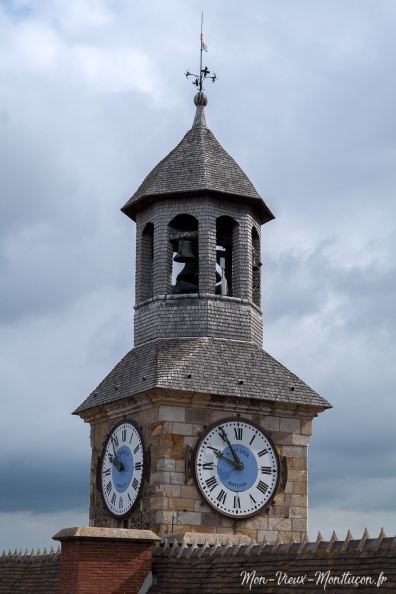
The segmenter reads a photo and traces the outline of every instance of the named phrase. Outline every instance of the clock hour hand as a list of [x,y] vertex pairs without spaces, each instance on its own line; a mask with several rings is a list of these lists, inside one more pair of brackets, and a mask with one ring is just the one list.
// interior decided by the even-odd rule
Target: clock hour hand
[[224,455],[220,450],[218,450],[212,446],[208,446],[209,448],[213,450],[217,458],[221,458],[225,460],[234,466],[237,470],[242,470],[244,466],[241,462],[237,462],[233,459],[229,457]]
[[234,459],[237,464],[240,465],[242,464],[239,457],[236,453],[228,438],[227,434],[222,427],[220,430],[220,434],[223,439],[225,440],[228,445],[230,449]]
[[216,456],[225,460],[231,464],[235,467],[238,468],[238,463],[233,459],[224,455],[220,450],[216,450],[215,453]]

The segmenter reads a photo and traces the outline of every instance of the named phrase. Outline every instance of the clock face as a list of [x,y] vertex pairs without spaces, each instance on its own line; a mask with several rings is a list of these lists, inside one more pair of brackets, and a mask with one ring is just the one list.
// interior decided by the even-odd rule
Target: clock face
[[237,418],[228,418],[215,423],[208,428],[202,436],[195,450],[195,474],[197,485],[202,495],[208,503],[220,513],[236,518],[242,518],[255,515],[269,505],[276,493],[280,477],[280,467],[278,453],[270,437],[259,427],[249,421]]
[[100,473],[101,490],[105,505],[112,516],[121,518],[130,514],[139,499],[143,485],[143,481],[146,471],[146,460],[142,437],[138,427],[133,421],[122,421],[112,429],[105,443],[102,455]]

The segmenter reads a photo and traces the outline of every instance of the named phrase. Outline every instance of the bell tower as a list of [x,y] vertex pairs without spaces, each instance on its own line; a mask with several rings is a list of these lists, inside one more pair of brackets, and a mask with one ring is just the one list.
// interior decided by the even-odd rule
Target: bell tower
[[160,535],[175,532],[190,532],[244,534],[259,541],[300,540],[307,530],[308,514],[307,455],[313,417],[331,405],[262,349],[263,330],[261,306],[261,226],[275,218],[244,173],[207,128],[205,116],[206,96],[200,89],[194,99],[196,110],[193,125],[175,149],[154,168],[121,210],[136,223],[136,296],[134,326],[134,347],[74,412],[91,425],[92,456],[90,522],[92,526],[147,528]]
[[199,91],[194,100],[198,110],[193,126],[180,143],[147,177],[121,211],[136,222],[136,273],[135,346],[157,339],[190,337],[207,337],[246,341],[262,346],[262,316],[260,308],[260,226],[274,217],[236,162],[225,152],[206,125],[203,108],[207,103],[206,95]]

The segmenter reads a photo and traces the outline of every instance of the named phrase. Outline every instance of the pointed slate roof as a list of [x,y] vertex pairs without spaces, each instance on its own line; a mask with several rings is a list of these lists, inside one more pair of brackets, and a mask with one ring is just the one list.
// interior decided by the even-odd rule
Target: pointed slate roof
[[274,218],[272,214],[248,178],[236,162],[222,147],[207,127],[204,110],[208,98],[202,93],[197,93],[204,96],[200,102],[196,100],[197,110],[192,129],[186,134],[182,140],[149,174],[134,194],[121,210],[133,219],[142,202],[154,197],[167,197],[177,194],[187,195],[193,193],[217,193],[237,198],[242,198],[250,202],[259,214],[262,224]]
[[331,408],[330,404],[295,375],[267,353],[251,343],[232,340],[212,338],[187,339],[160,339],[146,343],[131,350],[78,408],[73,414],[79,414],[85,410],[135,395],[156,388],[160,388],[227,396],[316,407],[320,410]]

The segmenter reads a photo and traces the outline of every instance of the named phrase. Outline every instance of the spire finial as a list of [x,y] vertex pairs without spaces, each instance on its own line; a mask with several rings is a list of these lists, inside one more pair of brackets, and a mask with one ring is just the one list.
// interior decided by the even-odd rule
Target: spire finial
[[199,75],[191,73],[187,70],[185,74],[186,78],[189,78],[191,75],[195,79],[191,82],[198,88],[199,92],[203,92],[203,80],[210,79],[214,83],[217,77],[214,72],[212,76],[208,76],[211,74],[207,67],[203,68],[202,65],[202,59],[203,51],[207,52],[208,49],[203,40],[203,12],[201,18],[200,53],[200,66]]
[[203,80],[210,79],[214,83],[217,77],[214,72],[212,76],[208,76],[211,74],[207,67],[203,68],[202,65],[202,59],[203,51],[207,52],[208,50],[203,40],[203,13],[202,11],[201,20],[200,51],[200,66],[199,75],[191,73],[187,70],[185,74],[186,78],[192,77],[195,79],[191,82],[197,87],[198,91],[194,98],[194,102],[197,108],[196,113],[192,127],[206,127],[206,120],[204,111],[204,107],[207,105],[208,101],[207,97],[203,91]]

